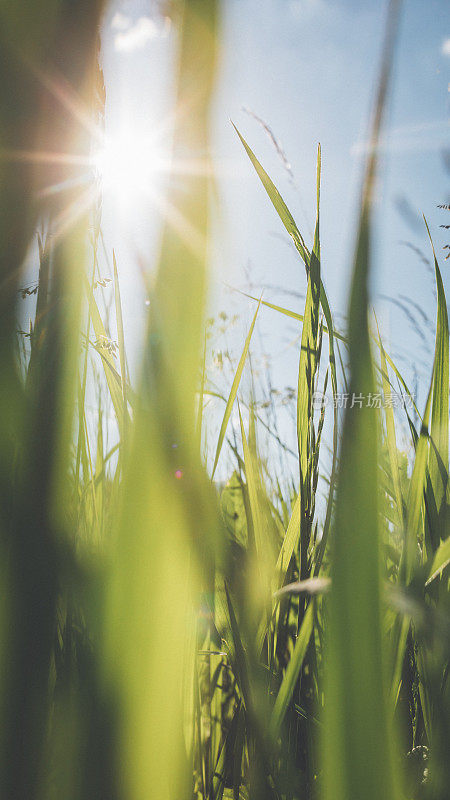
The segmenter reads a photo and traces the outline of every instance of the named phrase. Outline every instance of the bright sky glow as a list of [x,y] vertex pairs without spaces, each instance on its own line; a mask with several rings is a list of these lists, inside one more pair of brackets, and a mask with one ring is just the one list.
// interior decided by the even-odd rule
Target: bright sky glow
[[[212,315],[223,308],[231,315],[240,313],[244,330],[253,309],[240,296],[226,294],[224,283],[248,291],[250,280],[272,302],[301,311],[303,301],[285,293],[305,291],[305,274],[229,122],[232,118],[280,190],[309,245],[312,240],[315,209],[315,159],[318,141],[322,144],[323,173],[321,225],[323,277],[338,325],[344,329],[355,224],[370,110],[378,68],[387,1],[378,4],[368,0],[223,0],[222,52],[212,125],[211,153],[216,173],[216,222],[213,235]],[[372,295],[388,346],[412,384],[416,371],[427,385],[435,308],[434,280],[427,267],[431,252],[421,213],[425,213],[443,266],[446,216],[436,204],[449,202],[447,165],[450,62],[448,2],[433,0],[425,7],[421,0],[410,0],[403,8],[392,88],[383,136]],[[167,6],[154,0],[113,0],[103,34],[105,80],[107,89],[106,131],[109,135],[126,124],[152,131],[158,129],[173,111],[174,28],[164,16]],[[110,250],[114,246],[121,271],[126,339],[132,357],[134,343],[140,341],[139,309],[145,310],[138,268],[134,266],[136,252],[152,267],[157,254],[165,176],[151,169],[158,195],[134,214],[122,214],[119,222],[109,198],[119,195],[118,188],[105,193],[103,208],[104,235]],[[298,367],[295,324],[266,310],[257,322],[263,346],[273,354],[273,382],[279,386],[290,385]],[[418,302],[426,317],[424,340],[411,330],[406,313],[395,304],[399,298],[410,309]],[[140,169],[139,147],[135,143],[130,172],[141,186],[146,172]],[[265,121],[283,148],[290,170],[258,118]],[[119,177],[124,168],[114,164],[112,186],[130,185]],[[236,349],[241,345],[241,331],[236,332]],[[449,277],[444,265],[443,278],[447,289]]]
[[162,156],[154,139],[148,136],[143,136],[130,129],[125,129],[115,136],[109,136],[105,139],[104,143],[93,156],[92,161],[101,181],[103,193],[108,196],[117,205],[131,214],[142,201],[143,197],[150,197],[154,191],[154,185],[156,176],[167,170],[167,161]]

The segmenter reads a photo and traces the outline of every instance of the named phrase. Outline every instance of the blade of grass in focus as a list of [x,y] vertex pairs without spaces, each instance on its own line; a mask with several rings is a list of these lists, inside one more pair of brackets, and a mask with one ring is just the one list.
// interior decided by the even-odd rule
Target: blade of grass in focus
[[261,302],[260,300],[247,335],[233,381],[229,396],[228,397],[224,414],[219,433],[212,472],[212,478],[214,477],[226,431],[238,390],[248,353],[252,336],[256,321],[257,316]]
[[445,520],[448,485],[449,440],[449,330],[447,306],[441,274],[434,249],[428,224],[425,219],[425,222],[433,253],[437,293],[437,309],[435,355],[433,373],[433,391],[430,428],[431,442],[429,461],[430,479],[435,501],[437,518],[433,526],[434,538],[433,544],[435,549],[438,545],[440,540],[446,538]]

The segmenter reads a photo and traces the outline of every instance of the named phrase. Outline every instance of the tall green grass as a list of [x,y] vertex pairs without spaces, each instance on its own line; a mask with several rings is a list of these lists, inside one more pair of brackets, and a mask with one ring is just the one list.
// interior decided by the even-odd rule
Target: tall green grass
[[[71,183],[69,202],[79,201],[78,166],[53,166],[42,172],[26,161],[0,160],[2,255],[0,338],[0,543],[2,600],[0,618],[0,796],[7,798],[65,798],[272,800],[448,797],[449,668],[449,339],[447,307],[438,259],[434,258],[437,293],[436,340],[427,399],[418,431],[409,412],[411,395],[369,314],[373,190],[377,169],[377,145],[391,72],[396,8],[392,6],[361,203],[346,332],[336,330],[326,291],[327,265],[321,261],[320,232],[321,153],[318,149],[316,227],[309,245],[277,189],[239,130],[236,139],[304,264],[308,289],[302,315],[259,298],[223,408],[210,475],[203,462],[204,406],[212,389],[206,367],[204,324],[208,288],[210,177],[189,174],[169,182],[161,250],[154,281],[148,277],[150,312],[138,385],[130,385],[121,300],[121,266],[113,255],[109,291],[118,335],[114,343],[104,308],[104,278],[99,271],[100,230],[92,207],[68,230],[56,235],[63,198],[35,201],[43,182]],[[27,9],[1,5],[1,150],[34,150],[51,134],[60,152],[88,152],[90,133],[69,108],[93,109],[100,4],[42,2]],[[296,414],[298,469],[294,485],[284,474],[269,481],[259,405],[242,387],[255,329],[261,314],[284,314],[298,322],[300,339]],[[209,120],[220,31],[218,1],[188,0],[179,4],[176,107],[184,109],[174,128],[174,156],[208,158]],[[21,268],[37,222],[44,218],[35,320],[27,337],[16,334]],[[316,509],[327,413],[332,416],[327,499],[323,515]],[[350,402],[340,425],[338,391],[365,397],[377,395],[385,402],[370,407]],[[408,470],[398,444],[401,415],[411,435]],[[225,452],[234,465],[224,486],[214,482],[217,466],[224,468]],[[407,400],[398,415],[391,405],[398,384]],[[349,370],[336,367],[337,345],[347,350]],[[116,442],[108,446],[108,411],[113,412]],[[331,393],[332,407],[314,402],[319,392]],[[95,389],[98,403],[94,416],[88,399]],[[236,409],[240,432],[229,433]]]

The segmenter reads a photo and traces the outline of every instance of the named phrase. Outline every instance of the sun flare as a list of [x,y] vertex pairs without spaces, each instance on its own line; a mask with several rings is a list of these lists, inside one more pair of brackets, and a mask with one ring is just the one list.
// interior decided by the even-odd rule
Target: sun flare
[[101,145],[92,157],[92,164],[101,183],[102,192],[111,197],[121,205],[127,206],[141,200],[145,196],[153,196],[157,179],[167,168],[167,162],[151,137],[137,134],[131,131],[126,131],[114,136],[106,137]]

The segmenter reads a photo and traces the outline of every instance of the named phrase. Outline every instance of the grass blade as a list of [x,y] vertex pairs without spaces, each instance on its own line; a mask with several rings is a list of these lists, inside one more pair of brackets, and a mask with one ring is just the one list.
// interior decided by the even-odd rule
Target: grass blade
[[123,405],[124,431],[126,428],[128,417],[127,394],[127,379],[126,358],[124,334],[123,323],[122,309],[118,273],[115,252],[113,251],[114,286],[117,332],[118,338],[119,355],[121,375],[122,399]]
[[428,585],[439,576],[450,562],[450,536],[446,540],[441,543],[434,555],[426,585]]
[[[325,762],[325,799],[334,800],[377,800],[381,797],[397,797],[392,764],[393,751],[388,722],[384,676],[381,611],[380,537],[378,527],[378,507],[377,416],[370,408],[347,407],[344,422],[334,529],[329,639],[327,669],[326,723],[324,727],[323,754]],[[349,315],[350,393],[366,396],[375,390],[368,321],[368,291],[371,261],[371,218],[377,163],[376,153],[391,66],[397,4],[392,4],[391,8],[365,178],[353,273]]]
[[[430,477],[436,505],[437,517],[433,522],[436,529],[431,537],[435,542],[445,538],[445,505],[448,483],[449,456],[449,330],[448,315],[445,294],[442,279],[428,225],[425,219],[426,227],[430,240],[433,253],[437,288],[437,313],[434,370],[433,375],[433,393],[430,430],[432,445],[430,450],[429,463]],[[444,513],[440,513],[443,506]]]
[[238,390],[243,371],[248,353],[253,332],[261,302],[260,300],[247,335],[242,353],[238,365],[227,402],[219,433],[212,473],[212,480],[216,470],[226,431]]
[[313,599],[311,599],[305,612],[295,646],[287,667],[280,687],[277,696],[270,720],[269,727],[269,732],[272,740],[276,740],[280,732],[281,726],[295,687],[307,651],[313,628],[314,612]]
[[385,352],[380,335],[379,340],[381,363],[382,382],[384,398],[384,408],[386,427],[386,434],[391,473],[393,483],[397,512],[399,528],[403,530],[403,501],[400,482],[400,477],[398,465],[397,447],[394,416],[392,404],[389,402],[392,398],[388,376],[388,370]]

